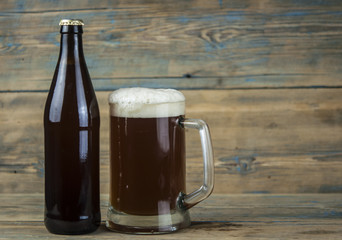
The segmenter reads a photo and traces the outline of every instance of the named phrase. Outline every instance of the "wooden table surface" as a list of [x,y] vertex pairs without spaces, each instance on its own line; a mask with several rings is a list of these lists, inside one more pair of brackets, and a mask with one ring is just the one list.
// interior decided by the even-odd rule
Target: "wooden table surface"
[[172,234],[142,236],[116,233],[108,231],[104,224],[107,198],[106,194],[101,195],[102,205],[102,217],[103,221],[99,229],[95,232],[90,234],[74,236],[53,235],[46,230],[43,221],[44,206],[43,202],[44,194],[0,194],[0,239],[119,239],[245,239],[341,239],[342,233],[342,194],[294,194],[286,195],[264,194],[214,194],[203,202],[191,209],[192,225],[188,228]]

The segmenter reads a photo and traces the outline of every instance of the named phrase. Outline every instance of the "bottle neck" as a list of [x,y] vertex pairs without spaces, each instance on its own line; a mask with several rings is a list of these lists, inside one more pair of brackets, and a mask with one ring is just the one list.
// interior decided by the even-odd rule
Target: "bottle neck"
[[68,59],[67,63],[70,64],[77,63],[81,64],[86,61],[84,59],[82,40],[82,32],[83,34],[82,26],[61,26],[61,31],[60,29],[61,37],[60,54],[60,58],[64,59],[66,58]]

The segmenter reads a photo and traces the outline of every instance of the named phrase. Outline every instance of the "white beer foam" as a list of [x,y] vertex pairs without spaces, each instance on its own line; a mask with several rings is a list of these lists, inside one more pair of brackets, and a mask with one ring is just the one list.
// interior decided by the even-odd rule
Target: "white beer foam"
[[108,99],[110,106],[110,112],[112,116],[135,118],[169,117],[174,116],[185,115],[185,99],[184,95],[180,92],[176,90],[172,89],[161,89],[139,88],[122,88],[111,93]]

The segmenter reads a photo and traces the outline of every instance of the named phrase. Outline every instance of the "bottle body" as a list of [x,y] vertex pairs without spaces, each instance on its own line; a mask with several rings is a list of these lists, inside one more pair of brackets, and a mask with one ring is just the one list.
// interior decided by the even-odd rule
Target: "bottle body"
[[59,58],[45,107],[44,118],[45,158],[45,225],[50,232],[58,234],[81,234],[91,232],[97,229],[101,221],[99,199],[99,135],[100,119],[98,106],[95,94],[83,55],[82,45],[81,26],[61,26],[61,48]]

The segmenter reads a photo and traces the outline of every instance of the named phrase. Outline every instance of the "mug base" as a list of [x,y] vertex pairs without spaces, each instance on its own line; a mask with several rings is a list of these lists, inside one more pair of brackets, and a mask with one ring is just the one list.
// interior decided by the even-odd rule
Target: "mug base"
[[187,211],[176,210],[168,214],[150,216],[132,215],[117,211],[113,207],[109,207],[108,211],[107,216],[106,226],[109,230],[117,232],[133,234],[164,234],[174,232],[189,226],[191,222],[189,212]]

